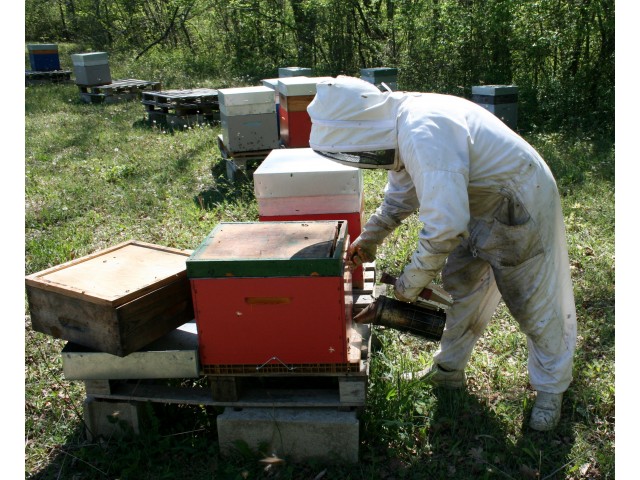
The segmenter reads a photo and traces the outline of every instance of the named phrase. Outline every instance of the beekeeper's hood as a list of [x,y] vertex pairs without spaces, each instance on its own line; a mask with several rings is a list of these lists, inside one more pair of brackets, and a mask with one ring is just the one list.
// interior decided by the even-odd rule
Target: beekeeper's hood
[[328,80],[318,83],[315,97],[307,108],[312,124],[309,146],[318,153],[342,164],[362,168],[379,168],[398,171],[400,163],[398,154],[396,121],[398,108],[405,96],[399,92],[381,92],[375,85],[354,77],[339,76],[335,79]]

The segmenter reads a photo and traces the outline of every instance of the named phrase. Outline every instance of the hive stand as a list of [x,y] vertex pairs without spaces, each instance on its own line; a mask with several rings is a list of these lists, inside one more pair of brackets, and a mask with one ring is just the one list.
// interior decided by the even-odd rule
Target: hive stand
[[226,174],[229,181],[234,182],[238,175],[248,175],[253,172],[268,155],[273,150],[269,149],[255,151],[233,152],[223,143],[222,135],[218,135],[217,141],[221,156],[226,166]]
[[123,80],[114,80],[112,83],[104,85],[84,85],[78,84],[81,100],[86,103],[116,103],[140,99],[142,92],[146,90],[161,90],[161,82],[132,79],[125,79]]
[[25,71],[25,85],[29,86],[45,84],[67,83],[71,81],[71,71],[62,70],[52,71],[29,71]]
[[[224,412],[216,418],[221,454],[232,454],[239,439],[256,450],[266,442],[273,453],[293,461],[316,459],[353,463],[358,461],[359,437],[359,413],[365,405],[369,371],[371,331],[368,325],[353,325],[350,344],[361,352],[357,370],[352,371],[308,373],[278,372],[231,373],[226,375],[204,375],[197,363],[197,328],[193,320],[145,348],[124,357],[106,354],[68,343],[63,350],[63,368],[66,379],[84,381],[87,397],[83,408],[88,438],[109,437],[131,432],[139,433],[138,407],[147,402],[224,407]],[[374,299],[375,264],[366,264],[366,288],[353,292],[354,315],[366,307]],[[168,386],[167,379],[193,379],[193,385],[200,379],[208,380],[209,386]]]
[[161,125],[173,128],[183,128],[205,123],[211,123],[220,120],[220,115],[217,89],[199,88],[186,90],[173,90],[142,92],[142,103],[145,107],[147,121],[153,125]]

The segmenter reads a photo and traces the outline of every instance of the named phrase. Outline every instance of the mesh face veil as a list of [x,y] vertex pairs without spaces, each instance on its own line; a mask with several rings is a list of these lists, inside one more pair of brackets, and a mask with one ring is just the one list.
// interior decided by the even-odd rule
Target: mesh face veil
[[337,152],[315,151],[320,155],[342,164],[365,169],[365,168],[374,169],[378,168],[383,169],[396,169],[396,150],[382,150],[363,152]]
[[374,85],[357,78],[342,76],[318,83],[315,98],[307,108],[312,124],[309,146],[318,153],[339,163],[359,168],[375,168],[393,170],[401,169],[397,150],[397,137],[396,120],[398,108],[404,96],[401,92],[382,92]]

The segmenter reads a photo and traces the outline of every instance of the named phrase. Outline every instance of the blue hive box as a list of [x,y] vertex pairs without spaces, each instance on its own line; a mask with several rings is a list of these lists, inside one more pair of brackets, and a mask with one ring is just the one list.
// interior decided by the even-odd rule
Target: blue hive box
[[32,71],[54,71],[61,70],[59,58],[58,46],[54,44],[33,44],[27,46],[29,54],[30,63]]

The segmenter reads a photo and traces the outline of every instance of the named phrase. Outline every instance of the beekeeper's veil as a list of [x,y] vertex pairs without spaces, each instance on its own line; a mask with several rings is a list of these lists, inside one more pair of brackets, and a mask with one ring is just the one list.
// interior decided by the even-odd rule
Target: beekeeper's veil
[[396,121],[398,107],[405,95],[398,92],[382,92],[374,85],[358,78],[339,76],[335,79],[328,80],[318,83],[315,97],[307,108],[312,124],[309,145],[314,151],[339,163],[360,168],[377,168],[395,170],[399,168]]

